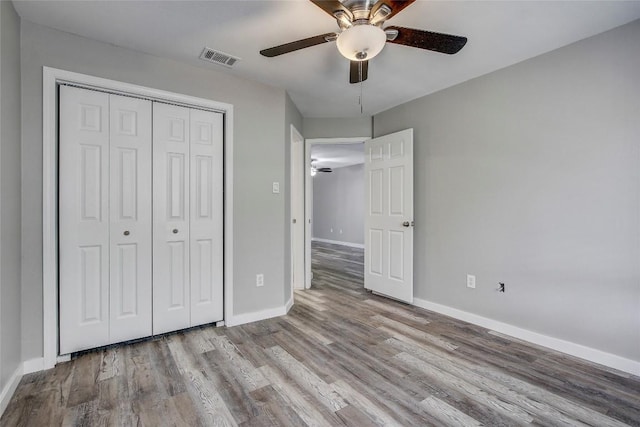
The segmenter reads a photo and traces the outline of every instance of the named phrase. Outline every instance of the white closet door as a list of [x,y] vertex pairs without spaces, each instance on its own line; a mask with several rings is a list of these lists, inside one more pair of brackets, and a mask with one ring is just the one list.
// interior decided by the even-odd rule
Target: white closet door
[[223,114],[192,109],[190,113],[190,209],[190,251],[191,291],[191,326],[223,320],[223,142]]
[[59,220],[60,270],[59,287],[60,309],[60,353],[63,354],[109,344],[109,95],[103,93],[64,86],[60,86],[59,204]]
[[189,260],[189,129],[189,109],[161,103],[153,103],[153,275],[153,333],[158,334],[190,327]]
[[152,291],[151,174],[151,101],[116,95],[110,95],[110,295],[110,341],[114,343],[152,335]]

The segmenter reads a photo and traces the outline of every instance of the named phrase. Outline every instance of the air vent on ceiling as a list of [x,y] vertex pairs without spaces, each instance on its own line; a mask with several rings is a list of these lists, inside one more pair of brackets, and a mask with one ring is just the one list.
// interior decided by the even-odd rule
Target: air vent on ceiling
[[225,66],[231,68],[241,59],[230,55],[207,47],[206,46],[200,56],[200,59],[217,64]]

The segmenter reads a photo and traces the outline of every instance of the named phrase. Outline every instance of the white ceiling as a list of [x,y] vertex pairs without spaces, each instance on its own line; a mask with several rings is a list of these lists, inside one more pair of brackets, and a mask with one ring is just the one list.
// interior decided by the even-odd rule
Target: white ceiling
[[322,167],[339,168],[364,163],[364,143],[351,143],[349,144],[313,144],[311,148],[311,159],[315,159],[314,164],[318,168]]
[[[348,61],[339,54],[334,43],[327,43],[274,58],[265,58],[258,54],[261,49],[304,38],[337,30],[336,21],[308,0],[217,1],[13,1],[22,19],[105,42],[223,72],[230,73],[286,89],[304,117],[354,117],[360,115],[360,85],[348,84]],[[370,61],[369,78],[363,85],[364,115],[371,115],[408,101],[538,55],[640,18],[640,1],[418,1],[388,21],[388,25],[396,25],[466,36],[470,40],[458,54],[450,56],[398,45],[388,44],[380,55]],[[203,62],[198,57],[205,45],[242,58],[233,69]]]

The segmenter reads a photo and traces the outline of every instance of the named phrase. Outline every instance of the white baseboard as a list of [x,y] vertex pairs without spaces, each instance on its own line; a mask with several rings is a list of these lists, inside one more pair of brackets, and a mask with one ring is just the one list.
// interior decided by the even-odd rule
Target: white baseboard
[[494,331],[520,339],[574,356],[622,371],[636,375],[640,375],[640,362],[628,359],[606,352],[571,342],[534,332],[501,322],[457,309],[414,297],[414,305],[432,311],[480,326]]
[[286,303],[288,304],[283,306],[254,312],[237,315],[234,315],[232,318],[225,321],[227,327],[236,326],[244,324],[281,316],[286,315],[290,307],[286,306],[290,303]]
[[34,358],[23,362],[23,373],[24,375],[29,374],[34,372],[38,372],[44,370],[44,358],[40,357],[38,358]]
[[293,295],[292,295],[285,305],[285,314],[288,314],[289,311],[292,307],[294,303],[294,300]]
[[3,388],[0,393],[0,417],[2,416],[10,401],[23,375],[23,363],[19,364],[7,383]]
[[310,240],[325,243],[333,244],[351,247],[364,249],[364,244],[355,243],[339,241],[332,240],[320,238],[315,238],[315,237]]

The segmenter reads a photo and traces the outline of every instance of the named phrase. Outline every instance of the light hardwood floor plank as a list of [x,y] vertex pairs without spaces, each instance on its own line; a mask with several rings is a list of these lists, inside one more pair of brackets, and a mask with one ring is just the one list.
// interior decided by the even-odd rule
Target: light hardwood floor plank
[[327,427],[333,425],[320,412],[318,408],[310,400],[306,399],[302,393],[273,368],[269,366],[264,366],[259,369],[265,377],[269,379],[274,390],[279,394],[279,398],[295,411],[298,416],[302,419],[307,426],[312,427]]
[[435,397],[431,396],[420,402],[426,409],[446,425],[455,425],[468,427],[483,426],[480,422]]
[[334,412],[346,406],[347,404],[340,395],[302,363],[297,360],[278,345],[267,349],[277,365],[284,371],[302,388],[315,397],[330,410]]
[[177,362],[178,367],[183,376],[188,380],[187,387],[192,399],[197,402],[196,406],[199,410],[201,416],[207,425],[226,427],[238,425],[233,415],[229,410],[224,401],[214,386],[213,382],[205,376],[203,372],[194,362],[194,356],[186,351],[178,339],[171,337],[168,341],[168,345],[173,355]]

